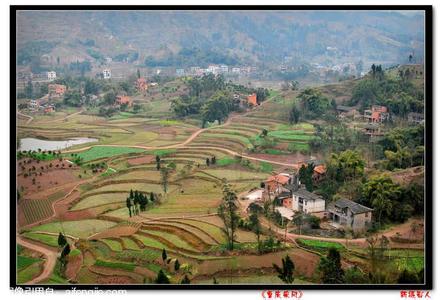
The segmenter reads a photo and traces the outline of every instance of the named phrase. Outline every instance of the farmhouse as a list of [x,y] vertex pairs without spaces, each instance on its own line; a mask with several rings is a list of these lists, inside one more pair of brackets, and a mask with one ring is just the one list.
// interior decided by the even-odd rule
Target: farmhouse
[[321,164],[314,167],[312,178],[315,183],[317,183],[321,181],[325,177],[326,171],[325,165]]
[[248,95],[247,100],[248,104],[253,105],[251,106],[256,106],[258,105],[257,101],[257,97],[256,93],[252,93],[254,94]]
[[364,110],[364,119],[371,123],[378,123],[383,122],[388,119],[389,115],[387,107],[383,106],[375,105],[373,105],[371,109],[372,110]]
[[408,121],[409,123],[418,124],[422,124],[424,121],[424,115],[425,114],[412,112],[408,114]]
[[292,197],[291,201],[286,201],[283,206],[289,207],[291,203],[291,209],[294,211],[300,211],[307,214],[314,213],[325,212],[325,200],[320,196],[315,194],[308,191],[303,187],[298,188],[297,185],[289,185],[292,193]]
[[51,71],[47,72],[47,79],[51,81],[55,80],[56,78],[56,72],[54,71]]
[[45,107],[44,110],[45,113],[51,113],[55,112],[55,107],[53,105],[49,105]]
[[146,92],[148,89],[148,84],[145,78],[138,78],[135,83],[136,89],[140,92]]
[[64,95],[66,91],[66,87],[65,85],[57,84],[49,84],[48,87],[48,92],[51,97],[60,97]]
[[373,124],[366,124],[363,128],[363,133],[371,137],[374,136],[379,136],[384,134],[381,132],[379,124],[375,123],[371,123]]
[[111,71],[108,69],[104,69],[102,72],[103,78],[106,79],[110,79],[111,77]]
[[280,174],[269,177],[265,182],[265,188],[269,193],[274,194],[280,194],[283,190],[283,186],[289,183],[289,182],[291,178],[289,174],[281,173]]
[[328,211],[329,217],[332,221],[332,225],[338,227],[351,228],[355,232],[361,232],[367,230],[371,223],[372,209],[359,204],[350,200],[346,199],[340,199],[328,206]]
[[133,103],[132,104],[132,99],[128,96],[118,95],[116,98],[116,104],[121,105],[128,105],[126,106],[131,107]]
[[342,118],[353,118],[353,119],[359,114],[356,108],[354,107],[345,106],[341,105],[338,105],[336,108],[339,114],[339,117]]

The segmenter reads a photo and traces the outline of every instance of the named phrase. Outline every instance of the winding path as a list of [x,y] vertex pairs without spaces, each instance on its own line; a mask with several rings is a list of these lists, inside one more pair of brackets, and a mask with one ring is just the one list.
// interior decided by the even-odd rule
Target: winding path
[[58,253],[55,251],[46,247],[24,240],[21,236],[17,235],[16,238],[17,243],[25,247],[35,251],[43,254],[46,259],[43,270],[40,275],[39,275],[25,284],[36,284],[49,278],[51,275],[56,264]]

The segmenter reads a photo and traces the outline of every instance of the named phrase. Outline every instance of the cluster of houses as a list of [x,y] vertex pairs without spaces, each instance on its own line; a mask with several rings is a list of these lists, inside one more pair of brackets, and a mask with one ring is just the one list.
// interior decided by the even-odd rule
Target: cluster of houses
[[[279,173],[268,178],[264,183],[264,188],[256,190],[245,196],[243,199],[261,205],[267,200],[277,199],[282,205],[274,208],[285,218],[291,221],[296,213],[310,214],[329,221],[330,225],[336,228],[349,229],[355,232],[364,232],[371,226],[372,209],[350,200],[341,198],[327,205],[325,199],[313,192],[310,192],[300,183],[298,173],[293,174],[285,173]],[[314,180],[321,180],[325,174],[325,165],[317,165],[314,170],[313,177]]]
[[42,99],[30,100],[30,101],[28,105],[29,110],[35,112],[39,111],[43,111],[45,113],[51,113],[55,112],[55,105],[51,103],[49,103],[47,99],[41,98]]
[[217,65],[213,64],[205,68],[194,66],[186,69],[182,68],[176,69],[176,76],[184,76],[188,75],[193,76],[201,76],[205,74],[212,74],[216,75],[220,74],[224,74],[241,75],[239,74],[247,75],[257,71],[256,67],[249,66],[237,67],[231,67],[223,64]]
[[[356,120],[356,119],[363,120],[366,122],[362,129],[365,134],[371,137],[379,136],[383,135],[380,125],[391,118],[392,120],[395,116],[391,116],[386,106],[374,105],[369,109],[364,110],[363,114],[360,114],[357,107],[353,107],[341,105],[338,105],[336,108],[339,118],[343,119],[346,118]],[[410,112],[407,117],[408,122],[412,124],[424,124],[424,114],[420,113]]]

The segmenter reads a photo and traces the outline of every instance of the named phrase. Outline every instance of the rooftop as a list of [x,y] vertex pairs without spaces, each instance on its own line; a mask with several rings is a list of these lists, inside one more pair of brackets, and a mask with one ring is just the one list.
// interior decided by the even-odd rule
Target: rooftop
[[314,193],[308,191],[304,188],[303,187],[296,190],[292,190],[293,195],[294,195],[304,198],[302,199],[310,200],[314,200],[322,197]]
[[343,199],[341,199],[337,200],[334,204],[336,207],[343,208],[349,208],[354,214],[358,214],[368,212],[373,211],[373,209],[366,207],[360,204],[350,200],[341,198]]

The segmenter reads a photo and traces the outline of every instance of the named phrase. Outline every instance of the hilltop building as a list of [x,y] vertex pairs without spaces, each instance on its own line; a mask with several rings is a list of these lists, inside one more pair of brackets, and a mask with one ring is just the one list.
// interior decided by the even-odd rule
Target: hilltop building
[[256,106],[258,105],[257,101],[257,97],[256,93],[254,93],[249,95],[248,94],[247,100],[248,104],[253,105],[251,106]]
[[65,93],[67,89],[65,85],[57,84],[49,84],[48,87],[48,92],[50,97],[62,97]]
[[148,89],[148,84],[145,78],[138,78],[135,83],[136,89],[140,92],[146,92]]
[[46,73],[47,75],[47,79],[51,81],[55,80],[57,76],[56,77],[56,72],[54,71],[50,71]]
[[387,107],[383,106],[375,105],[374,104],[370,110],[364,110],[364,119],[371,123],[379,123],[383,122],[388,119],[389,115]]
[[121,105],[127,105],[128,107],[132,107],[133,103],[131,97],[123,95],[118,95],[116,98],[116,104]]
[[111,79],[111,70],[109,69],[105,69],[102,71],[103,79]]

